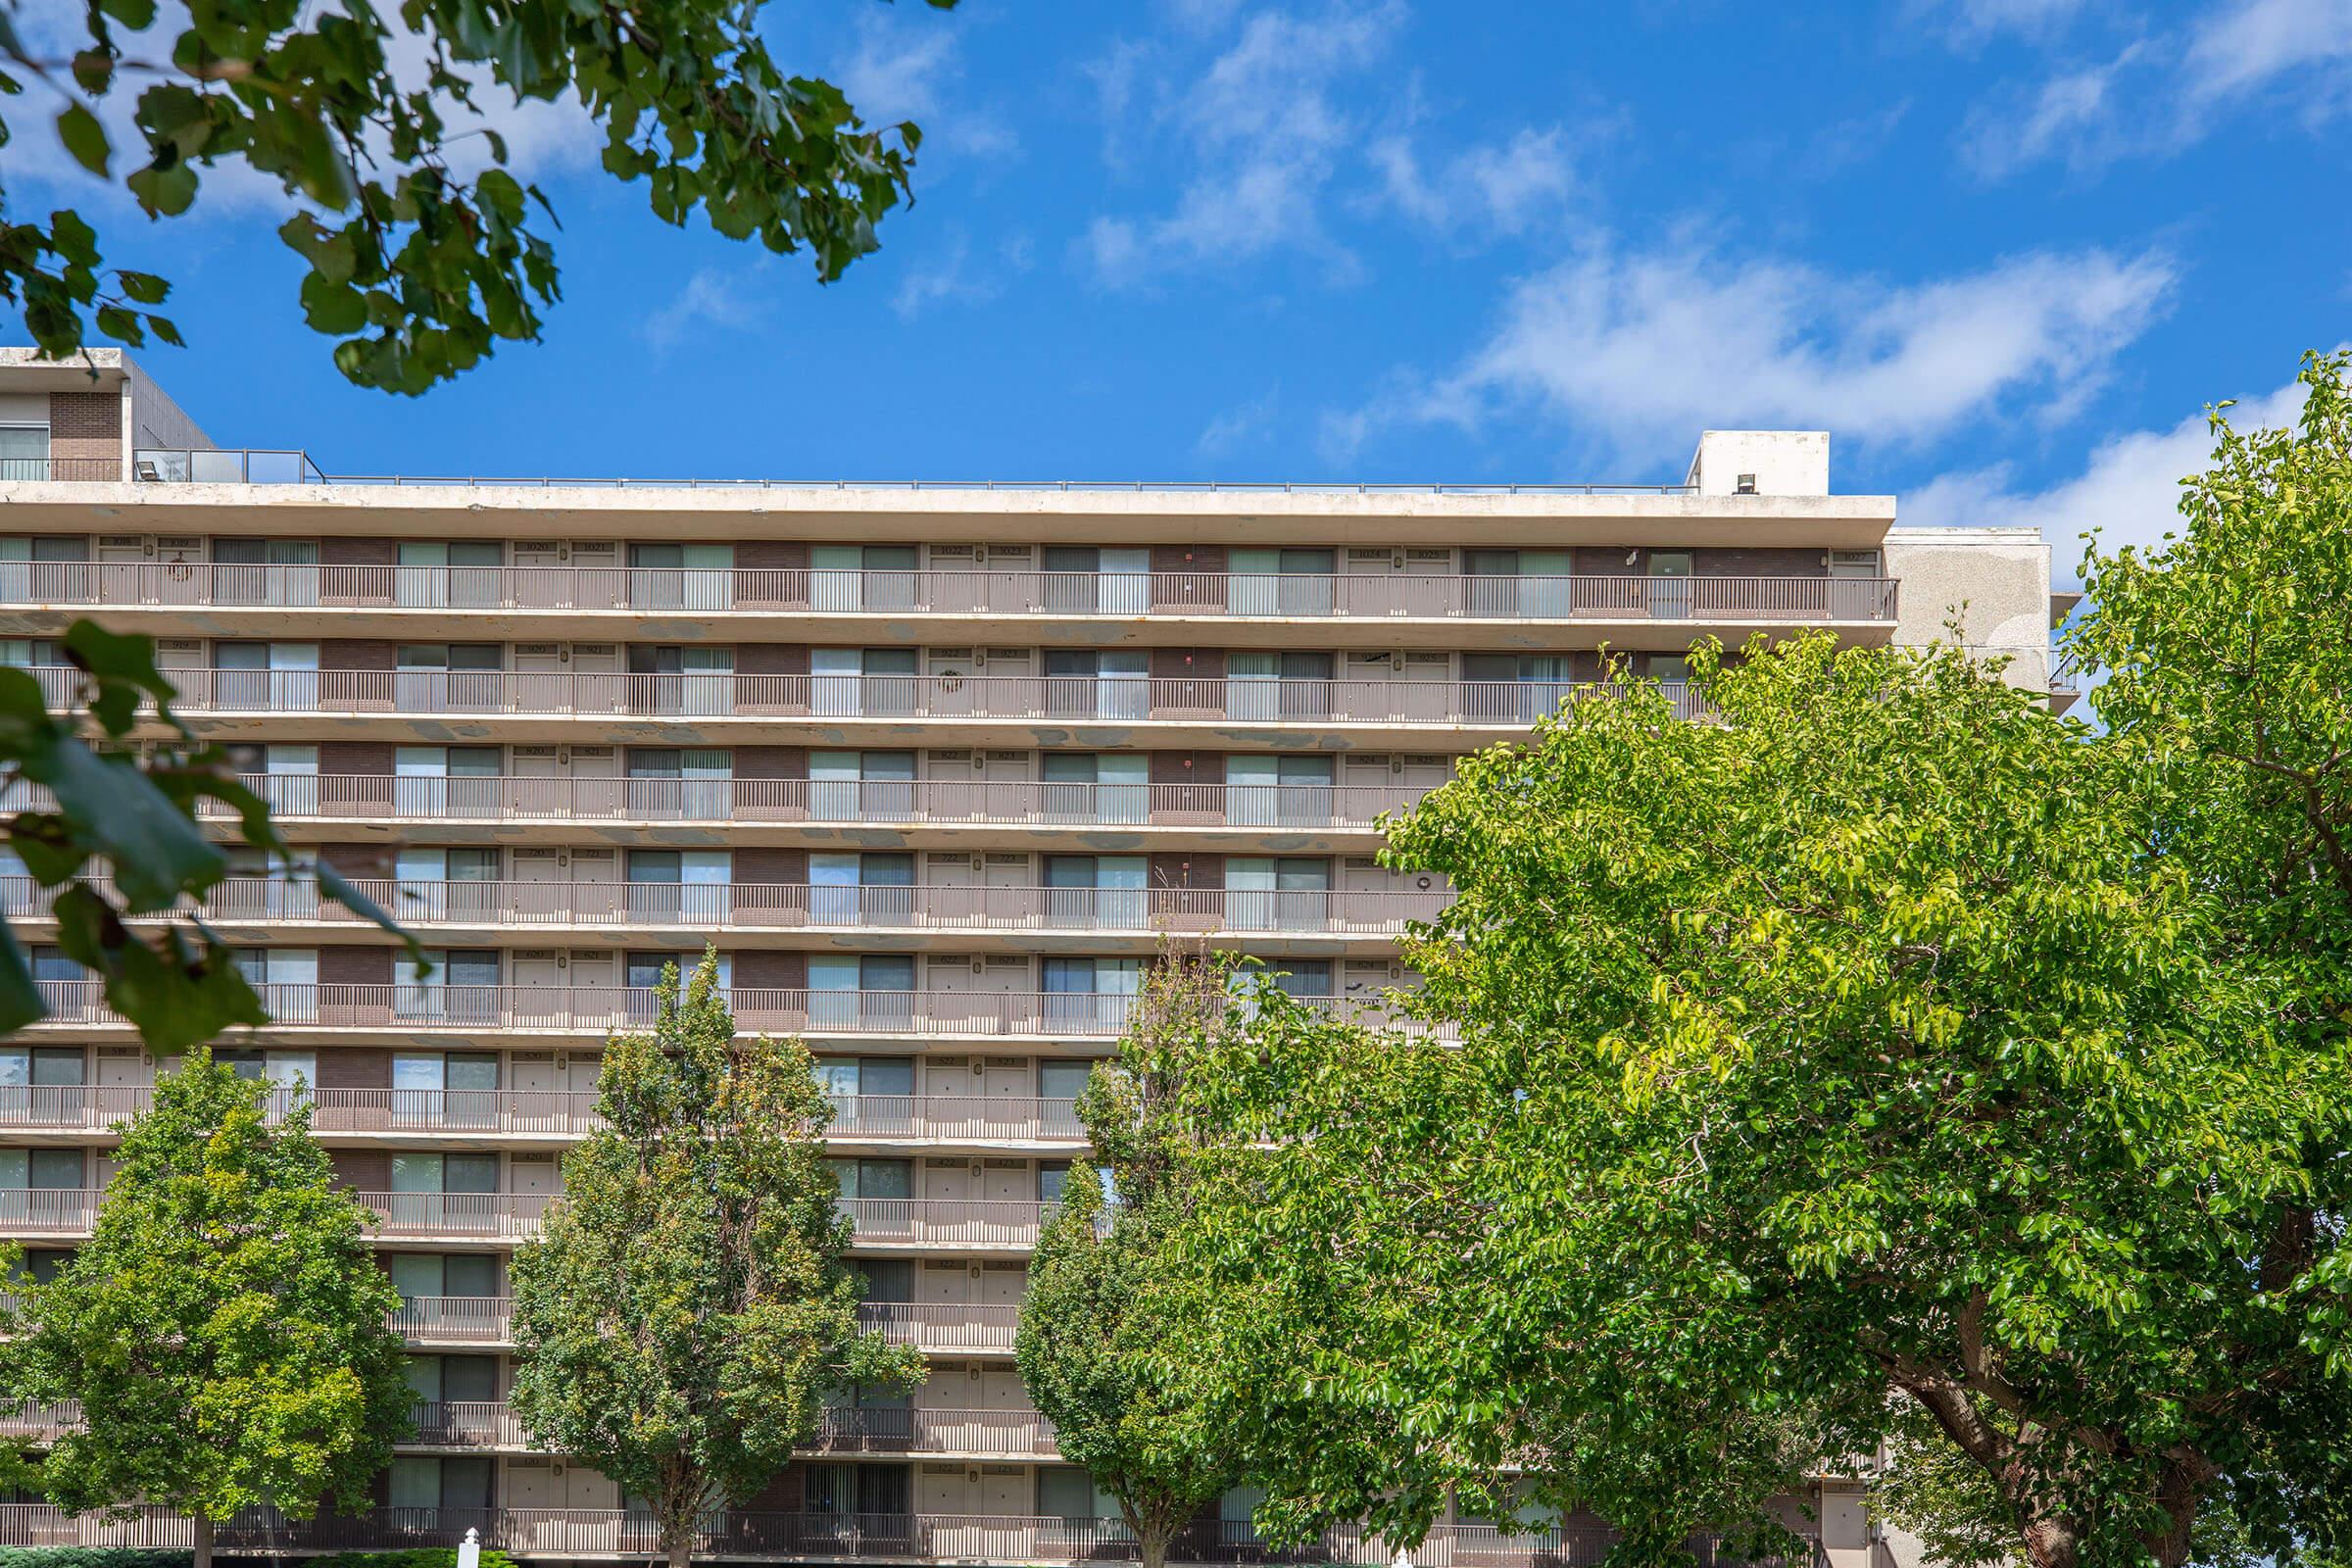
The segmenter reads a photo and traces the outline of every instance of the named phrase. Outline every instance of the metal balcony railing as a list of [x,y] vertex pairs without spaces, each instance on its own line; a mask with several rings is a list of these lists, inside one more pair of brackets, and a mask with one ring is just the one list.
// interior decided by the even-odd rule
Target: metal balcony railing
[[[955,932],[1045,930],[1151,935],[1165,931],[1390,936],[1440,913],[1452,899],[1447,892],[1028,887],[549,881],[404,881],[354,878],[354,885],[409,927],[463,926],[780,931],[848,928]],[[230,877],[207,890],[204,916],[220,923],[363,925],[365,920],[308,880]],[[13,919],[43,918],[54,892],[27,875],[0,875],[0,909]]]
[[[697,718],[1002,719],[1402,725],[1524,725],[1612,688],[1576,680],[1461,681],[1373,678],[1128,677],[701,673],[654,674],[420,670],[172,669],[164,671],[178,689],[177,708],[185,713],[405,717],[427,715]],[[83,677],[69,665],[31,668],[55,709],[73,706]],[[1696,717],[1709,710],[1684,682],[1662,683],[1678,717]]]
[[1130,618],[1140,616],[1406,620],[1885,622],[1895,618],[1897,580],[1879,577],[1778,576],[1486,575],[1391,572],[1274,574],[1180,571],[886,570],[519,566],[438,566],[116,562],[43,562],[0,564],[0,605],[125,609],[177,606],[577,612],[659,611]]
[[377,1224],[373,1234],[381,1240],[442,1240],[510,1241],[536,1235],[553,1195],[505,1193],[416,1193],[356,1192],[351,1196],[375,1213]]
[[403,1297],[401,1305],[391,1317],[391,1328],[411,1341],[435,1344],[499,1345],[511,1341],[513,1300],[506,1297]]
[[[443,1030],[471,1035],[487,1030],[555,1031],[595,1035],[651,1028],[657,1016],[658,991],[612,985],[555,986],[438,984],[429,981],[410,984],[267,983],[254,987],[276,1026],[352,1030]],[[1115,1036],[1125,1028],[1136,999],[1131,994],[1072,992],[836,991],[734,986],[726,996],[742,1032],[824,1036],[966,1036],[1044,1039]],[[37,983],[50,1014],[41,1026],[122,1026],[96,980],[45,979]],[[1390,1015],[1378,998],[1303,998],[1299,1000],[1377,1023]]]
[[[313,1133],[486,1136],[581,1136],[602,1125],[594,1091],[289,1088],[271,1089],[265,1106],[271,1119],[281,1119],[298,1106],[309,1107]],[[828,1130],[834,1136],[872,1140],[1085,1141],[1072,1100],[1028,1097],[846,1095],[831,1097],[835,1116]],[[141,1112],[152,1104],[153,1089],[145,1086],[0,1086],[0,1131],[100,1131]]]
[[858,1306],[859,1325],[893,1344],[908,1346],[929,1353],[960,1354],[1012,1351],[1018,1328],[1020,1307],[1016,1304],[868,1302]]
[[[1118,1519],[1021,1515],[728,1511],[711,1516],[698,1533],[693,1550],[700,1557],[740,1560],[825,1560],[996,1565],[1133,1563],[1138,1555],[1135,1541]],[[643,1559],[660,1553],[653,1520],[637,1509],[392,1508],[291,1521],[270,1509],[246,1510],[216,1526],[216,1546],[222,1551],[255,1555],[448,1544],[472,1530],[484,1545],[520,1557]],[[1417,1568],[1596,1568],[1620,1538],[1606,1528],[1536,1528],[1508,1534],[1490,1524],[1436,1525],[1410,1555]],[[1248,1520],[1196,1524],[1178,1535],[1167,1553],[1171,1563],[1227,1568],[1389,1568],[1396,1545],[1353,1527],[1337,1528],[1302,1545],[1273,1546],[1261,1540]],[[165,1508],[143,1507],[124,1520],[69,1515],[49,1504],[0,1504],[0,1546],[49,1545],[186,1549],[193,1544],[189,1520]],[[1697,1568],[1733,1568],[1739,1561],[1703,1536],[1689,1543]],[[1808,1542],[1803,1556],[1753,1568],[1817,1568],[1827,1560],[1816,1542]]]
[[504,1401],[418,1401],[411,1410],[414,1431],[408,1443],[417,1446],[468,1447],[523,1447],[530,1442],[518,1419]]
[[[242,774],[239,781],[265,798],[278,820],[316,819],[422,822],[449,820],[726,824],[765,822],[846,827],[889,823],[916,825],[1265,827],[1285,831],[1341,827],[1370,828],[1380,813],[1410,808],[1425,791],[1413,786],[1287,782],[1262,784],[1068,783],[1041,781],[456,777],[281,774]],[[47,793],[20,784],[24,808],[47,809]],[[229,808],[207,798],[200,809],[209,817],[232,819]]]
[[1050,1201],[998,1199],[923,1198],[843,1198],[836,1200],[837,1211],[852,1221],[858,1246],[921,1246],[1026,1249],[1034,1245],[1041,1227],[1058,1205]]
[[949,1409],[917,1408],[827,1408],[817,1435],[807,1446],[810,1451],[832,1454],[860,1453],[950,1453],[1010,1458],[1051,1457],[1056,1453],[1053,1423],[1035,1409]]

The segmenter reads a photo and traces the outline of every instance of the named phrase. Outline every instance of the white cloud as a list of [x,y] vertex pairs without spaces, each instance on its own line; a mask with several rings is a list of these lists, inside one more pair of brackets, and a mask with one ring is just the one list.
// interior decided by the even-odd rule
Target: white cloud
[[1196,443],[1197,450],[1203,456],[1214,457],[1230,456],[1244,447],[1263,442],[1279,407],[1279,387],[1258,398],[1218,413],[1205,425]]
[[1401,133],[1378,139],[1369,149],[1387,204],[1406,219],[1464,240],[1478,240],[1494,234],[1516,235],[1566,206],[1578,186],[1564,129],[1556,125],[1544,130],[1524,127],[1505,143],[1476,145],[1450,159],[1433,180],[1423,169],[1410,137]]
[[911,320],[934,305],[954,303],[976,304],[994,300],[1003,293],[1004,274],[1026,272],[1033,264],[1033,243],[1026,234],[1016,234],[1003,241],[997,249],[998,268],[990,272],[974,266],[967,236],[956,230],[946,252],[926,264],[918,263],[906,269],[891,303],[902,320]]
[[[1904,525],[2029,526],[2039,528],[2052,547],[2054,565],[2064,578],[2074,581],[2082,554],[2081,535],[2097,529],[2102,552],[2128,545],[2153,546],[2179,525],[2180,480],[2208,466],[2213,444],[2206,415],[2197,412],[2165,430],[2139,430],[2113,436],[2093,449],[2080,474],[2039,491],[2020,492],[2007,466],[1943,474],[1902,500],[1900,520]],[[2308,389],[2297,380],[2230,408],[2227,416],[2239,429],[2282,427],[2297,418]]]
[[[1404,20],[1402,0],[1337,0],[1318,15],[1264,11],[1249,18],[1236,40],[1195,80],[1168,96],[1168,121],[1195,169],[1170,211],[1155,217],[1099,217],[1079,248],[1100,280],[1113,287],[1137,285],[1171,268],[1231,263],[1284,247],[1320,255],[1337,275],[1353,275],[1355,259],[1325,233],[1318,213],[1320,198],[1363,127],[1335,98],[1338,80],[1378,61]],[[1134,93],[1131,80],[1118,88],[1122,105]]]
[[769,270],[764,260],[743,267],[698,269],[673,300],[643,317],[638,331],[657,357],[663,357],[692,337],[711,327],[738,333],[766,315],[772,302],[755,280]]
[[1996,177],[2043,158],[2060,157],[2080,170],[2128,156],[2162,155],[2196,142],[2226,124],[2230,110],[2251,107],[2275,119],[2287,110],[2313,124],[2352,108],[2352,0],[2223,0],[2183,25],[2135,40],[2107,65],[2064,68],[2033,87],[2003,89],[1970,115],[1961,134],[1962,153],[1981,173]]
[[1939,17],[1958,40],[1969,42],[1999,33],[2019,33],[2031,36],[2050,32],[2070,21],[2084,5],[2084,0],[1949,0],[1948,4],[1920,3],[1909,8],[1915,17]]
[[1326,447],[1339,452],[1388,423],[1443,420],[1474,431],[1490,418],[1548,415],[1569,424],[1579,443],[1634,465],[1659,464],[1687,447],[1698,428],[1748,425],[1831,429],[1847,438],[1895,443],[1927,442],[1991,413],[2031,407],[2064,416],[2097,386],[2115,356],[2162,312],[2176,275],[2164,256],[2034,253],[2007,259],[1978,272],[1899,287],[1773,259],[1734,262],[1692,247],[1631,255],[1600,247],[1518,282],[1488,340],[1451,373],[1432,381],[1407,376],[1365,408],[1325,420]]
[[832,76],[868,127],[914,121],[924,133],[922,156],[944,152],[959,158],[1004,159],[1019,153],[1018,136],[1001,116],[957,93],[963,73],[959,34],[944,20],[919,7],[870,10],[860,14],[854,50],[833,68]]

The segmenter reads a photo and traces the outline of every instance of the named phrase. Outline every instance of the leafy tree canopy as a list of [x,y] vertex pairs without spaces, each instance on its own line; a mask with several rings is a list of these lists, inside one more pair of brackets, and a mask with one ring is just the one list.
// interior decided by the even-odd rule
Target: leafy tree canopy
[[542,1238],[517,1251],[512,1267],[517,1367],[510,1401],[537,1444],[592,1464],[651,1509],[671,1563],[686,1562],[698,1524],[710,1511],[754,1495],[817,1429],[827,1400],[854,1386],[908,1387],[922,1379],[921,1355],[859,1330],[859,1279],[842,1258],[852,1237],[820,1137],[832,1109],[798,1040],[740,1039],[717,980],[715,956],[707,954],[683,987],[673,964],[662,973],[655,1030],[610,1043],[598,1086],[602,1128],[564,1154],[563,1199],[551,1208]]
[[356,1509],[411,1424],[403,1344],[388,1326],[399,1298],[367,1245],[368,1211],[334,1186],[328,1156],[309,1135],[307,1107],[271,1125],[263,1083],[242,1079],[200,1048],[157,1081],[153,1107],[127,1124],[91,1238],[49,1285],[17,1282],[22,1306],[9,1368],[21,1396],[80,1402],[81,1422],[58,1440],[42,1465],[41,1486],[60,1507],[128,1518],[142,1502],[170,1506],[197,1519],[197,1568],[210,1562],[212,1522],[265,1503],[305,1518],[324,1504]]
[[[471,368],[501,340],[534,340],[560,290],[551,207],[508,169],[509,149],[480,107],[574,99],[604,137],[604,169],[620,181],[644,181],[655,214],[679,225],[699,209],[716,232],[787,254],[806,248],[825,281],[878,246],[873,225],[906,193],[920,131],[911,123],[870,130],[831,82],[784,74],[762,39],[763,0],[407,0],[308,7],[297,0],[210,0],[186,10],[153,0],[91,0],[66,45],[48,50],[14,8],[0,8],[0,90],[56,117],[47,128],[90,173],[121,181],[153,220],[188,213],[208,172],[240,164],[281,186],[299,209],[277,232],[308,266],[299,296],[308,324],[336,339],[335,365],[356,384],[414,394]],[[54,358],[76,352],[90,330],[130,345],[181,336],[156,310],[170,290],[160,275],[106,268],[97,232],[78,213],[61,209],[44,221],[0,220],[0,296],[19,304],[38,345]],[[118,147],[102,112],[111,98],[135,94],[136,145]]]
[[2308,1217],[2344,1211],[2352,1065],[2342,1029],[2305,1016],[2295,978],[2238,940],[2229,899],[2168,846],[2143,764],[1951,652],[1843,650],[1818,635],[1726,663],[1702,645],[1691,670],[1722,721],[1682,723],[1653,687],[1572,705],[1525,746],[1490,750],[1390,829],[1392,861],[1447,875],[1457,902],[1406,947],[1427,982],[1411,1008],[1459,1039],[1376,1035],[1269,999],[1256,1034],[1193,1064],[1185,1094],[1209,1150],[1184,1243],[1209,1280],[1183,1355],[1217,1368],[1253,1417],[1246,1464],[1307,1510],[1421,1526],[1464,1481],[1492,1513],[1504,1466],[1525,1466],[1539,1502],[1590,1505],[1625,1529],[1632,1557],[1667,1561],[1690,1532],[1748,1525],[1789,1474],[1787,1433],[1814,1427],[1816,1456],[1872,1452],[1903,1394],[1992,1481],[2023,1551],[2037,1564],[2182,1562],[2199,1507],[2225,1492],[2266,1550],[2341,1536],[2351,1485],[2352,1384],[2328,1343],[2344,1319],[2334,1234]]
[[[77,678],[73,691],[53,692],[28,670],[0,666],[0,787],[19,783],[42,788],[49,802],[5,817],[6,841],[49,898],[64,955],[103,982],[107,1000],[159,1054],[175,1054],[236,1025],[266,1024],[269,1016],[226,943],[199,920],[172,918],[184,901],[198,902],[230,872],[228,849],[203,832],[198,809],[211,801],[234,816],[242,840],[386,930],[399,931],[392,918],[324,862],[298,858],[276,831],[265,802],[233,775],[224,749],[197,737],[172,710],[174,689],[156,668],[152,638],[113,634],[84,619],[72,624],[61,643]],[[6,919],[0,917],[0,1036],[48,1016],[53,1008]],[[162,745],[141,744],[140,725],[163,731]]]

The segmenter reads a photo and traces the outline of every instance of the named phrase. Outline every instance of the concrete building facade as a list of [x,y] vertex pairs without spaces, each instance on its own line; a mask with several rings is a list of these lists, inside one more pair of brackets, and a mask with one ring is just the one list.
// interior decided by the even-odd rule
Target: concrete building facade
[[[1856,644],[1962,639],[2009,659],[2010,680],[2048,690],[2049,553],[2032,530],[1897,530],[1893,498],[1832,494],[1826,434],[1707,431],[1682,486],[873,486],[330,478],[301,452],[220,449],[122,356],[67,367],[0,353],[0,655],[71,693],[53,638],[76,615],[153,635],[191,723],[229,744],[286,833],[393,907],[435,956],[423,978],[380,933],[260,867],[221,886],[209,917],[239,945],[275,1021],[221,1049],[310,1103],[341,1177],[372,1210],[413,1353],[418,1423],[366,1517],[224,1531],[222,1548],[295,1552],[452,1541],[469,1527],[520,1556],[591,1560],[642,1555],[651,1534],[608,1479],[527,1443],[510,1413],[505,1262],[560,1191],[560,1152],[589,1128],[604,1040],[647,1021],[659,969],[716,945],[741,1027],[808,1041],[840,1107],[831,1134],[874,1328],[927,1352],[933,1372],[911,1397],[845,1404],[769,1491],[712,1525],[710,1555],[735,1559],[1055,1562],[1123,1554],[1114,1508],[1057,1455],[1010,1359],[1029,1249],[1083,1137],[1071,1105],[1090,1064],[1112,1050],[1146,962],[1170,934],[1268,958],[1290,990],[1345,1008],[1410,983],[1393,942],[1446,888],[1377,865],[1375,821],[1603,675],[1604,648],[1679,695],[1690,641],[1828,627]],[[45,1269],[85,1235],[110,1170],[110,1124],[146,1102],[158,1065],[46,936],[30,880],[0,866],[0,888],[46,987],[54,1016],[0,1046],[0,1225]],[[1597,1520],[1531,1540],[1468,1518],[1445,1525],[1416,1560],[1513,1567],[1606,1549]],[[1881,1554],[1852,1486],[1826,1480],[1814,1502],[1826,1561],[1856,1568]],[[174,1540],[172,1520],[103,1526],[0,1504],[6,1542]],[[1186,1561],[1262,1562],[1238,1495],[1180,1546]],[[1316,1560],[1386,1561],[1379,1544],[1335,1537]],[[19,1411],[20,1435],[59,1414]]]

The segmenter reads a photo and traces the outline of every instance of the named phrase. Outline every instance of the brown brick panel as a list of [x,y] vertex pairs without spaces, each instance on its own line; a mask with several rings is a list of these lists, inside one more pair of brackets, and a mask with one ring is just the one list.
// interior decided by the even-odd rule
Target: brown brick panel
[[384,1192],[390,1187],[390,1152],[379,1150],[339,1150],[332,1152],[330,1158],[337,1181],[344,1187],[363,1192]]
[[808,850],[770,847],[736,848],[733,858],[733,879],[737,884],[758,885],[798,885],[807,883],[808,872]]
[[802,1509],[806,1467],[801,1461],[795,1461],[776,1473],[751,1499],[739,1506],[743,1511],[797,1513]]
[[1150,754],[1150,810],[1154,820],[1223,820],[1223,801],[1211,787],[1224,783],[1225,760],[1222,753],[1166,751]]
[[808,981],[807,956],[803,953],[754,950],[735,953],[732,965],[732,985],[740,989],[773,989],[796,990],[806,988]]
[[739,779],[806,779],[808,775],[808,751],[804,747],[748,746],[736,748],[733,755],[734,776]]
[[392,1053],[388,1048],[333,1048],[318,1054],[318,1088],[322,1089],[365,1089],[387,1090],[392,1087]]
[[1703,576],[1790,577],[1825,577],[1828,573],[1826,551],[1817,548],[1717,547],[1692,550],[1692,573]]
[[393,670],[396,664],[396,644],[388,639],[325,639],[319,643],[319,664],[324,670]]
[[394,876],[396,867],[395,852],[389,844],[326,844],[319,847],[318,858],[326,864],[347,877],[367,879],[387,879]]
[[396,744],[389,742],[325,741],[319,744],[318,770],[323,776],[392,775],[395,767]]
[[809,648],[805,645],[783,644],[744,644],[737,646],[735,667],[738,673],[772,675],[807,675],[810,669]]
[[122,455],[121,393],[117,391],[52,393],[49,400],[51,456],[54,463],[74,466],[68,477],[93,477],[97,471],[80,466],[102,464],[112,466],[108,471],[119,478]]
[[386,538],[345,537],[325,537],[319,542],[319,560],[323,566],[389,566],[397,564],[398,558],[396,541]]
[[[1177,545],[1152,547],[1152,607],[1176,610],[1214,610],[1223,608],[1225,596],[1221,574],[1227,570],[1227,549],[1221,545]],[[1183,574],[1209,574],[1208,580],[1194,580]]]
[[318,950],[318,973],[321,984],[389,985],[392,980],[392,949],[384,947],[323,946]]
[[735,564],[739,570],[808,570],[811,560],[809,543],[802,540],[753,540],[738,543],[735,548]]

